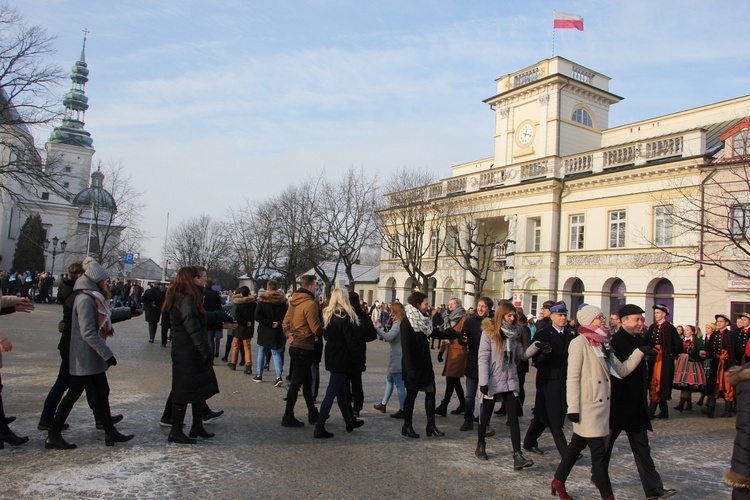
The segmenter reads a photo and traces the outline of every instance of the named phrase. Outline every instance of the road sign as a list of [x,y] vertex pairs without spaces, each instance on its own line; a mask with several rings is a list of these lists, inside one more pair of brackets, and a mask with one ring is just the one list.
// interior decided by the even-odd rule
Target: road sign
[[134,264],[134,254],[130,252],[126,252],[124,256],[124,264]]

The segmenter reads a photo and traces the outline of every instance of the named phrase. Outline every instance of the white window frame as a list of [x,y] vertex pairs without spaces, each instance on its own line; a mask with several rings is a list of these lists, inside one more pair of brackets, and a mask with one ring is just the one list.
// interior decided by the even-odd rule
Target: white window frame
[[750,130],[744,129],[731,136],[732,157],[736,157],[741,156],[750,155]]
[[432,230],[430,236],[430,242],[429,257],[433,258],[437,257],[438,253],[439,239],[439,231]]
[[613,210],[608,212],[608,249],[626,248],[627,244],[627,215],[626,210]]
[[583,250],[585,243],[585,214],[575,214],[570,216],[569,221],[570,230],[569,233],[569,250],[572,251]]
[[455,255],[458,245],[457,246],[458,234],[458,228],[455,226],[449,226],[447,229],[446,241],[445,245],[446,253],[447,255],[451,256]]
[[[571,116],[572,121],[573,121],[587,127],[593,128],[593,119],[591,115],[588,110],[583,107],[577,107],[573,112]],[[577,119],[577,114],[579,116]]]
[[541,251],[541,219],[539,218],[532,219],[533,224],[532,233],[532,251],[537,252]]
[[653,218],[654,230],[653,241],[655,246],[671,246],[673,242],[673,230],[674,226],[673,209],[672,205],[654,206]]
[[739,239],[743,238],[746,240],[750,240],[750,204],[738,204],[730,207],[730,214],[731,234],[734,239]]

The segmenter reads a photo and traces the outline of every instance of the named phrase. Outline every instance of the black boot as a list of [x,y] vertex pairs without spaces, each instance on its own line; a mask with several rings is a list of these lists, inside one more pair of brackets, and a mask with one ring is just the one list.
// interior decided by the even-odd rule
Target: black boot
[[77,447],[75,444],[67,443],[63,438],[61,434],[50,431],[47,438],[45,442],[45,449],[74,449]]
[[659,419],[669,419],[668,405],[667,401],[660,401],[658,404],[660,410],[659,414],[655,415],[654,418]]
[[113,426],[113,428],[105,432],[105,446],[113,446],[117,442],[125,442],[131,440],[135,435],[126,435],[119,433]]
[[221,340],[219,339],[215,339],[215,344],[214,357],[219,357],[220,346]]
[[681,412],[684,410],[684,406],[686,402],[686,399],[684,398],[680,398],[678,405],[673,408],[677,410],[680,412]]
[[692,411],[693,409],[692,396],[690,396],[690,397],[686,399],[686,405],[685,410],[688,411]]
[[198,440],[190,438],[184,434],[183,426],[185,415],[187,408],[187,404],[177,404],[173,404],[172,423],[172,427],[168,437],[168,442],[183,444],[195,444]]
[[711,398],[709,397],[706,403],[706,406],[701,410],[703,414],[704,414],[710,418],[713,418],[715,413],[715,406],[716,402],[715,398]]
[[15,434],[8,426],[8,424],[4,422],[4,415],[3,420],[0,424],[0,444],[4,443],[8,443],[12,446],[18,446],[23,444],[29,441],[29,437],[20,437]]
[[442,437],[445,435],[443,432],[439,431],[435,424],[435,416],[436,412],[435,405],[435,400],[431,398],[425,400],[425,407],[427,418],[426,435],[429,437],[435,436],[436,437]]
[[486,443],[484,442],[478,442],[477,447],[475,451],[475,456],[483,460],[488,460],[486,453]]
[[401,434],[404,436],[411,438],[418,438],[421,436],[415,432],[412,425],[411,421],[407,422],[405,422],[402,428]]
[[451,411],[450,414],[455,415],[463,415],[465,411],[465,401],[460,401],[460,402],[457,408]]
[[435,409],[435,414],[443,417],[447,416],[447,411],[448,403],[446,400],[442,400],[440,405]]
[[514,470],[520,470],[524,468],[532,466],[534,462],[530,459],[526,459],[520,451],[518,452],[514,452]]
[[648,416],[651,421],[655,418],[655,413],[658,403],[654,402],[650,402],[648,408]]
[[327,431],[324,426],[315,426],[313,438],[319,438],[317,439],[324,438],[333,438],[334,434]]
[[205,430],[203,423],[204,403],[192,403],[192,412],[193,422],[189,434],[189,438],[195,439],[193,438],[199,437],[206,439],[214,437],[216,435]]
[[719,415],[724,418],[728,418],[732,417],[732,403],[730,402],[725,401],[723,414]]
[[704,402],[704,401],[706,397],[705,393],[702,393],[699,399],[696,403],[699,406],[703,406]]

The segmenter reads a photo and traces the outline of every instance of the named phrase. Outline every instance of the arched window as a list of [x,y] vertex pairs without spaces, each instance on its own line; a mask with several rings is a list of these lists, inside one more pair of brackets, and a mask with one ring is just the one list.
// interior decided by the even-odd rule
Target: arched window
[[572,318],[576,311],[577,312],[579,307],[584,301],[584,294],[585,288],[583,283],[580,279],[576,279],[571,287],[571,297],[570,312]]
[[589,127],[593,127],[593,121],[591,116],[585,108],[580,107],[575,109],[572,115],[572,120],[585,126]]
[[626,301],[626,295],[627,291],[625,283],[620,279],[616,279],[613,283],[610,292],[610,311],[615,312],[619,311],[619,309],[625,305]]
[[387,280],[386,285],[386,294],[385,301],[391,303],[395,301],[396,295],[396,280],[392,277]]
[[654,288],[654,304],[661,304],[666,305],[669,309],[671,315],[667,318],[670,322],[674,315],[674,288],[672,283],[667,279],[661,279]]

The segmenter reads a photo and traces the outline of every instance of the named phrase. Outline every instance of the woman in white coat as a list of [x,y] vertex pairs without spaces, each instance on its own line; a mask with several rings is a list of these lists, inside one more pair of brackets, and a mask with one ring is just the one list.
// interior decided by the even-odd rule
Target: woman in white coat
[[610,376],[625,377],[635,369],[644,357],[644,351],[651,351],[650,347],[638,348],[624,363],[620,363],[609,351],[609,331],[604,327],[606,319],[600,308],[586,304],[577,312],[577,319],[580,325],[579,334],[569,345],[566,390],[568,419],[572,421],[574,431],[566,454],[562,459],[555,473],[551,486],[551,494],[558,494],[563,500],[572,498],[566,492],[565,483],[581,451],[588,445],[591,451],[593,479],[603,499],[614,499],[606,463],[605,438],[609,433],[610,403]]
[[518,402],[519,384],[517,361],[531,358],[538,352],[541,343],[537,342],[530,346],[523,345],[521,331],[517,321],[516,307],[508,301],[501,301],[493,319],[484,319],[478,355],[479,381],[480,391],[483,396],[478,434],[478,442],[475,454],[480,459],[487,460],[485,445],[485,437],[488,423],[493,411],[495,402],[500,401],[505,403],[514,455],[514,469],[518,470],[533,465],[533,461],[525,458],[521,450],[520,431],[518,419],[518,411],[520,407]]

